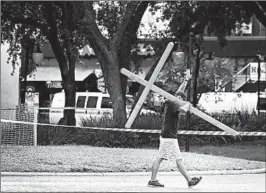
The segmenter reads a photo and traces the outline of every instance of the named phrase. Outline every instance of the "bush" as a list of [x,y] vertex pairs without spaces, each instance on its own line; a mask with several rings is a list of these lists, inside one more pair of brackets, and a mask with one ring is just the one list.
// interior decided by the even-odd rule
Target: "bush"
[[[55,127],[39,126],[38,129],[38,144],[42,145],[61,144],[67,144],[90,145],[95,146],[118,147],[158,147],[159,141],[159,134],[147,133],[126,132],[97,130],[91,129],[75,129],[75,132],[70,132],[64,128]],[[262,131],[266,132],[266,123],[265,114],[257,115],[255,114],[249,115],[245,113],[241,113],[232,115],[216,114],[211,116],[238,131]],[[243,136],[235,138],[231,136],[209,136],[189,135],[191,145],[217,144],[222,145],[220,144],[233,143],[242,140],[254,140],[262,138],[260,137],[243,137]],[[162,115],[142,115],[137,117],[131,128],[139,129],[160,130],[162,122]],[[198,117],[192,114],[190,121],[190,130],[199,131],[221,131],[218,128]],[[99,119],[86,119],[82,120],[82,127],[88,127],[112,128],[116,125],[111,118],[106,117]],[[186,116],[180,116],[179,127],[180,130],[186,130]],[[179,140],[180,146],[184,145],[186,135],[180,135]],[[39,117],[39,122],[47,122],[48,119],[43,117]]]
[[[99,146],[116,147],[154,147],[158,146],[158,138],[159,134],[130,132],[112,131],[96,130],[80,129],[78,133],[79,139],[78,144],[83,144]],[[151,115],[141,115],[137,117],[131,128],[136,129],[159,130],[161,125],[162,117],[159,115],[155,115],[149,114]],[[82,120],[82,127],[95,127],[110,128],[114,128],[115,124],[112,119],[108,117],[106,117],[99,119],[86,119]]]

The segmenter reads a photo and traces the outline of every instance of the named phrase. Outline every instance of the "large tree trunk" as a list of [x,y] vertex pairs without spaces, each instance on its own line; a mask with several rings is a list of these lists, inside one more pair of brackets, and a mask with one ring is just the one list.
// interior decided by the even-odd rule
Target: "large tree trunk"
[[[143,2],[144,3],[136,2],[129,2],[124,16],[120,23],[116,32],[114,33],[112,38],[108,40],[102,35],[95,21],[96,15],[91,3],[85,3],[84,5],[88,8],[85,12],[85,17],[83,22],[88,25],[89,30],[90,34],[87,34],[88,39],[91,43],[93,48],[100,63],[103,73],[106,85],[111,98],[113,103],[113,118],[115,122],[118,127],[123,127],[126,121],[126,108],[125,97],[127,82],[127,77],[121,75],[120,70],[123,67],[128,68],[130,60],[129,59],[130,55],[131,45],[136,39],[135,35],[137,31],[142,17],[149,3]],[[122,56],[125,59],[121,59]]]
[[116,124],[117,127],[123,127],[127,117],[126,116],[125,105],[126,107],[125,101],[125,97],[124,99],[125,94],[123,91],[120,69],[119,67],[117,54],[115,53],[109,54],[108,63],[110,65],[106,65],[104,70],[103,68],[105,81],[108,89],[108,91],[112,100],[113,108],[113,119]]
[[[67,77],[64,77],[63,83],[65,95],[65,107],[75,107],[75,101],[76,91],[75,80],[73,80],[73,77],[69,76],[65,76]],[[64,115],[63,119],[67,122],[64,123],[67,125],[76,125],[75,114],[75,110],[73,109],[65,109],[64,111]]]
[[[73,18],[71,14],[72,7],[67,4],[64,5],[62,20],[63,25],[65,30],[63,36],[64,34],[63,44],[61,39],[60,41],[59,35],[59,31],[57,23],[56,14],[56,7],[53,1],[52,3],[45,3],[44,6],[48,14],[46,16],[49,28],[47,29],[42,29],[43,34],[46,36],[50,43],[54,54],[59,66],[62,79],[63,88],[65,93],[65,107],[75,107],[75,94],[76,90],[75,81],[75,73],[76,53],[73,51],[75,46],[72,44],[70,35],[73,31],[72,26]],[[64,110],[64,114],[63,118],[59,122],[59,124],[68,125],[76,125],[75,116],[75,110],[71,110]],[[62,39],[62,33],[61,36]]]
[[[117,52],[116,54],[114,50],[110,50],[107,52],[109,53],[104,55],[96,45],[94,48],[94,50],[100,63],[104,78],[107,89],[113,104],[113,118],[114,122],[116,125],[116,127],[123,127],[126,121],[126,117],[125,104],[126,106],[124,95],[125,97],[125,92],[123,92],[122,83],[122,75],[121,75],[118,61]],[[95,43],[95,41],[91,43],[95,45]]]

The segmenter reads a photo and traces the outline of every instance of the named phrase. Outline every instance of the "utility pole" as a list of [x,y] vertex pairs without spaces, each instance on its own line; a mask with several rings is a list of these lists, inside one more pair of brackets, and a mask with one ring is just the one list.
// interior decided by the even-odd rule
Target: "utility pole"
[[[29,69],[31,53],[34,44],[34,40],[29,37],[26,37],[26,38],[22,40],[22,50],[24,53],[23,52],[22,63],[20,73],[22,73],[22,78],[20,78],[20,98],[20,103],[23,104],[25,103],[25,99],[27,83],[27,77]],[[22,82],[21,79],[24,79]]]
[[27,88],[27,76],[29,64],[30,56],[30,49],[29,44],[25,44],[25,51],[24,66],[23,65],[24,69],[23,77],[24,81],[23,82],[21,92],[22,90],[21,95],[21,103],[24,104],[25,104],[26,86]]
[[260,115],[260,84],[261,70],[260,60],[261,56],[259,49],[258,51],[258,55],[257,53],[258,59],[258,85],[257,83],[258,89],[257,87],[258,93],[258,100],[257,105],[258,115]]
[[[193,34],[191,31],[189,34],[189,49],[187,61],[187,69],[190,69],[191,67],[190,63],[190,59],[192,54],[192,38]],[[187,130],[190,130],[191,115],[189,111],[188,111],[186,115],[186,126]],[[187,101],[190,102],[190,98],[191,92],[190,93],[191,87],[191,80],[189,80],[188,83],[187,97]],[[189,137],[187,134],[185,141],[185,152],[189,152]]]

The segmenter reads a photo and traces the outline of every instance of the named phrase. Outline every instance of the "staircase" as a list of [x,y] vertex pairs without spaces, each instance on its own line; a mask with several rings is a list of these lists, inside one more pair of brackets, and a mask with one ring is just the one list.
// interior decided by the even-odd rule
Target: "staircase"
[[[222,89],[228,84],[231,82],[232,82],[232,91],[235,92],[241,92],[239,91],[248,92],[257,92],[258,90],[258,84],[257,86],[258,81],[256,80],[251,80],[250,73],[250,67],[251,63],[249,63],[233,76],[231,80],[227,82],[220,86],[218,90],[216,92],[220,91]],[[265,91],[266,87],[266,80],[261,80],[260,83],[260,91]]]
[[236,77],[233,81],[232,88],[233,92],[234,91],[240,90],[241,88],[242,87],[246,84],[251,82],[250,77],[247,75],[239,75],[237,76]]

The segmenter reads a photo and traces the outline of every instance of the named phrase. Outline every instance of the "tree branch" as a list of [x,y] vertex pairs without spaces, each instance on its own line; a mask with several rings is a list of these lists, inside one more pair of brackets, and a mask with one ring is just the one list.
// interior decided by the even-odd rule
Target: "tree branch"
[[[130,22],[129,22],[125,31],[124,34],[122,42],[120,44],[119,48],[123,48],[121,49],[119,49],[119,54],[123,56],[127,56],[130,53],[131,49],[131,45],[136,43],[137,39],[137,31],[139,27],[140,23],[144,13],[146,10],[149,4],[149,2],[145,1],[139,4],[135,13],[131,18]],[[118,63],[122,66],[119,67],[122,68],[123,67],[128,69],[128,67],[130,63],[130,57],[123,57],[119,59],[122,60]]]
[[256,2],[252,1],[245,1],[241,2],[237,2],[241,5],[248,11],[252,12],[261,23],[266,27],[266,4],[265,2],[257,1]]
[[68,75],[67,62],[67,60],[64,54],[63,49],[59,40],[55,14],[56,10],[54,10],[53,3],[54,2],[48,2],[44,5],[48,14],[47,15],[47,21],[50,28],[49,32],[47,37],[51,45],[53,51],[58,62],[62,78],[63,80],[64,78],[64,77]]
[[97,40],[98,41],[95,41],[96,44],[104,54],[107,54],[108,50],[107,49],[106,38],[103,36],[96,23],[95,16],[96,15],[94,10],[93,9],[91,2],[84,2],[84,6],[86,6],[85,11],[85,16],[82,23],[84,23],[89,29],[93,38]]
[[259,20],[264,26],[265,28],[266,26],[266,2],[259,1],[255,1],[254,4],[256,4],[256,9],[257,9],[255,13],[256,16]]
[[[135,13],[132,17],[126,29],[124,34],[126,39],[129,35],[131,37],[130,40],[131,42],[136,40],[137,36],[137,31],[139,27],[143,16],[150,2],[146,1],[142,2],[141,2],[137,8],[136,12]],[[134,38],[132,38],[133,35]]]
[[123,19],[118,27],[116,32],[112,41],[112,47],[115,49],[117,49],[119,46],[122,40],[123,35],[131,19],[131,18],[135,11],[139,3],[140,2],[134,1],[128,3],[126,10],[124,14]]

